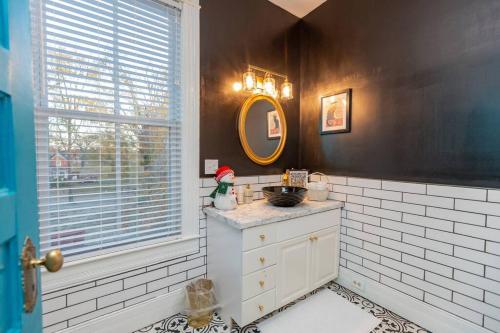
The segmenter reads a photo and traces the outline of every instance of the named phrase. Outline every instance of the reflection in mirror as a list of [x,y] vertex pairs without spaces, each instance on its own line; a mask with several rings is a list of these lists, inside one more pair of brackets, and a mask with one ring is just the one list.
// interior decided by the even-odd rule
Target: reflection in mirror
[[252,104],[248,112],[245,125],[248,143],[249,145],[255,153],[260,156],[271,156],[278,146],[281,133],[281,128],[278,113],[273,105],[268,100],[259,100]]

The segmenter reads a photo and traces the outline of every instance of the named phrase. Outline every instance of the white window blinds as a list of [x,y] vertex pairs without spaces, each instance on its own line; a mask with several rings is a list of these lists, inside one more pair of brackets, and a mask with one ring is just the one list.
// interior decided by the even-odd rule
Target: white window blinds
[[151,0],[34,0],[34,36],[36,111],[37,163],[40,221],[40,241],[42,253],[54,248],[61,248],[66,257],[72,259],[109,252],[179,236],[181,232],[181,145],[182,125],[180,74],[180,9]]

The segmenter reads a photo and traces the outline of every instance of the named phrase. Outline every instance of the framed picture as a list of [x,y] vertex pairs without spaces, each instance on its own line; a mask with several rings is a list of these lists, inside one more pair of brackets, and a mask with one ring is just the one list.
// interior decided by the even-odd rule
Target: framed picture
[[347,89],[321,98],[321,105],[320,132],[321,134],[340,133],[351,132],[351,89]]
[[267,138],[271,140],[272,139],[279,139],[281,136],[281,123],[278,112],[276,110],[272,110],[267,112]]
[[307,188],[308,176],[308,171],[306,170],[295,170],[293,169],[288,171],[288,173],[289,181],[288,179],[289,186],[295,186]]

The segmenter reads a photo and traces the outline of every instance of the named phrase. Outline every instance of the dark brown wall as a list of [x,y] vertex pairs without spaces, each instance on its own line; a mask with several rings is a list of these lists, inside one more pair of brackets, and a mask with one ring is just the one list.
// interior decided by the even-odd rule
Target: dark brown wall
[[[279,173],[286,168],[298,166],[299,108],[299,73],[300,51],[299,42],[300,36],[297,18],[265,0],[201,0],[201,119],[200,134],[200,175],[204,177],[204,159],[219,159],[219,165],[227,164],[235,169],[237,175],[249,175]],[[289,135],[283,155],[278,161],[270,166],[262,167],[249,160],[240,145],[236,123],[238,111],[246,96],[232,92],[232,83],[240,78],[248,63],[263,67],[289,75],[291,81],[295,83],[296,98],[290,102],[282,104],[286,114]]]
[[[357,176],[471,185],[500,186],[500,1],[496,0],[330,0],[306,17],[301,42],[302,51],[301,72],[302,81],[301,112],[301,165],[310,169]],[[320,96],[346,88],[353,88],[352,133],[319,136]]]

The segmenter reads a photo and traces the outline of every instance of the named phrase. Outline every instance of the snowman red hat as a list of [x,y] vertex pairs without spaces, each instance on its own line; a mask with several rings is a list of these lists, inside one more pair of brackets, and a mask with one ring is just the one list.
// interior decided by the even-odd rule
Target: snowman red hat
[[218,182],[225,176],[232,173],[233,175],[234,173],[234,172],[230,167],[226,166],[220,166],[216,171],[216,172],[215,180]]

